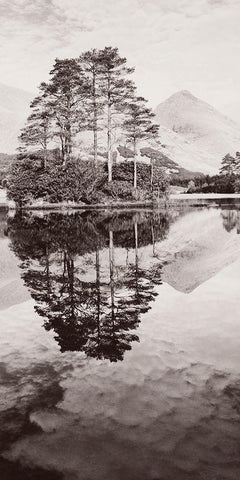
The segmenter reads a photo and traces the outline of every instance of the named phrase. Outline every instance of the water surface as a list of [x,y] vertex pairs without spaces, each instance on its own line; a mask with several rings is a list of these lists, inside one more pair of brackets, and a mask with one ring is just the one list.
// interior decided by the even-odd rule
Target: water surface
[[8,219],[2,214],[0,233],[1,255],[0,295],[1,306],[0,331],[0,478],[4,480],[107,480],[237,480],[240,470],[240,302],[239,292],[240,270],[240,204],[225,202],[194,207],[187,204],[164,211],[83,212],[68,214],[52,213],[20,214]]

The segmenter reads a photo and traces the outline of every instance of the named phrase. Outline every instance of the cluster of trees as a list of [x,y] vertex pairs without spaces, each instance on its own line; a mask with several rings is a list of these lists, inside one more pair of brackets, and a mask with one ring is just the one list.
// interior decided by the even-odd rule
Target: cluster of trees
[[[31,113],[24,128],[19,137],[21,145],[20,150],[21,154],[14,165],[7,184],[14,185],[16,174],[23,177],[32,162],[34,171],[41,169],[43,174],[53,169],[57,164],[59,171],[64,172],[68,167],[79,163],[78,143],[81,132],[87,132],[92,137],[90,152],[92,161],[87,168],[98,169],[105,156],[107,183],[113,182],[114,147],[118,136],[121,131],[121,138],[125,146],[131,149],[133,177],[132,182],[133,189],[137,191],[137,159],[139,152],[139,143],[144,139],[155,139],[158,135],[159,126],[154,123],[154,114],[147,106],[147,101],[136,94],[136,86],[130,77],[134,69],[127,66],[127,59],[120,56],[117,48],[106,47],[99,50],[94,49],[83,53],[78,58],[66,59],[56,59],[50,74],[49,81],[40,84],[38,96],[31,102]],[[106,147],[104,153],[99,146],[99,134],[104,139]],[[151,177],[153,177],[153,164],[151,160]],[[13,192],[10,188],[9,195],[13,199]],[[56,171],[50,171],[50,177]],[[53,150],[55,151],[53,163]]]
[[235,157],[229,154],[225,155],[222,160],[220,169],[218,175],[211,176],[209,175],[198,175],[188,182],[186,179],[179,179],[177,183],[184,187],[188,193],[240,193],[240,152],[236,152]]
[[[41,218],[19,213],[15,217],[8,220],[8,236],[10,237],[13,250],[21,261],[22,277],[35,301],[35,309],[44,321],[44,328],[55,331],[55,339],[58,343],[62,352],[69,351],[83,351],[87,356],[114,361],[123,360],[125,351],[130,350],[132,342],[139,340],[135,332],[140,322],[140,314],[148,311],[156,295],[155,286],[161,284],[161,273],[162,265],[155,253],[155,243],[165,237],[169,228],[169,217],[158,212],[125,213],[110,215],[105,212],[99,215],[95,213],[66,215],[55,213]],[[153,265],[145,267],[140,261],[139,248],[149,244],[153,246]],[[125,248],[122,258],[121,266],[115,264],[115,246]],[[108,261],[100,255],[103,248],[109,252]]]

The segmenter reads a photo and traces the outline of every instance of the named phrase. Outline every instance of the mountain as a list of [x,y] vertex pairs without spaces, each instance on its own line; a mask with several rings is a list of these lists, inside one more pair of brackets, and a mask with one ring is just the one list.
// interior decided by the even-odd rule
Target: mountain
[[[204,172],[208,169],[211,174],[213,170],[217,171],[221,162],[222,157],[228,153],[234,154],[240,147],[240,126],[235,122],[224,115],[207,103],[199,99],[186,90],[183,90],[174,94],[166,100],[158,105],[155,111],[157,121],[161,126],[160,131],[160,135],[167,151],[174,160],[178,157],[178,161],[183,167],[198,170],[202,163]],[[180,149],[185,156],[185,160],[181,157]]]
[[18,146],[18,140],[17,140],[20,130],[23,126],[29,113],[29,105],[34,96],[32,93],[12,87],[0,83],[0,152],[13,154]]

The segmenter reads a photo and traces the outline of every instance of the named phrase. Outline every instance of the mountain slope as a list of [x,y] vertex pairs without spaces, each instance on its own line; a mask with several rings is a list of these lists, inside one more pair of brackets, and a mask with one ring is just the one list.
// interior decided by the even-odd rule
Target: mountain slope
[[183,168],[192,171],[197,171],[209,174],[215,174],[219,166],[215,167],[216,161],[220,163],[222,157],[217,155],[208,153],[207,151],[196,146],[188,140],[181,135],[165,127],[160,124],[159,134],[160,140],[162,144],[161,151],[170,158],[177,163]]
[[[165,262],[163,270],[162,280],[168,283],[176,289],[183,292],[188,293],[192,292],[194,289],[214,276],[224,268],[238,260],[240,253],[240,237],[237,233],[237,224],[235,227],[231,224],[227,215],[229,211],[223,212],[217,209],[213,209],[198,211],[192,210],[178,219],[175,223],[171,225],[169,237],[162,242],[156,245],[156,252],[159,258],[162,257]],[[232,211],[232,216],[235,212],[235,222],[239,221],[236,212]],[[232,226],[230,233],[228,226]]]
[[[191,179],[202,174],[200,169],[196,171],[185,169],[179,164],[166,155],[166,153],[162,147],[157,143],[153,149],[154,144],[149,147],[148,143],[143,141],[139,149],[138,161],[142,161],[145,163],[150,164],[151,157],[154,161],[154,164],[164,168],[168,173],[182,178]],[[132,150],[123,146],[119,145],[116,152],[118,161],[133,160],[134,155]]]
[[174,94],[165,101],[158,105],[155,111],[156,119],[167,131],[163,131],[163,136],[169,136],[169,130],[177,135],[174,142],[173,136],[170,140],[177,145],[181,143],[180,138],[185,144],[186,149],[192,150],[194,154],[199,152],[199,162],[205,164],[216,171],[219,167],[222,157],[227,153],[234,153],[240,149],[240,128],[235,122],[219,112],[209,104],[192,95],[190,92],[184,90]]
[[0,152],[7,153],[14,153],[18,145],[17,137],[18,137],[20,130],[23,126],[29,113],[29,104],[33,98],[33,94],[16,88],[10,87],[0,83]]

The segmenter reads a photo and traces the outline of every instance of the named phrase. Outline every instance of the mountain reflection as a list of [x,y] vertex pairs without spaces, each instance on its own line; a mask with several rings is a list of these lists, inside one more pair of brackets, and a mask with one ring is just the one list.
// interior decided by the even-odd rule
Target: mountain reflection
[[[62,352],[69,351],[82,351],[88,356],[100,359],[107,359],[113,362],[123,360],[125,351],[130,350],[132,342],[140,340],[135,332],[140,322],[140,314],[146,312],[151,308],[150,303],[156,296],[155,286],[161,284],[161,272],[162,266],[155,253],[155,242],[164,239],[169,229],[169,219],[166,212],[141,212],[100,213],[92,212],[67,215],[52,213],[41,217],[28,214],[18,214],[13,218],[8,220],[8,234],[11,240],[12,249],[21,261],[22,277],[35,302],[35,310],[44,320],[44,327],[55,332],[55,339],[58,343]],[[141,257],[148,245],[152,245],[151,256],[154,261],[141,262]]]

